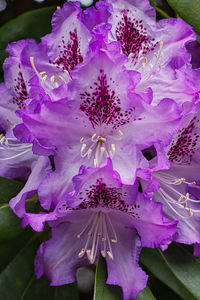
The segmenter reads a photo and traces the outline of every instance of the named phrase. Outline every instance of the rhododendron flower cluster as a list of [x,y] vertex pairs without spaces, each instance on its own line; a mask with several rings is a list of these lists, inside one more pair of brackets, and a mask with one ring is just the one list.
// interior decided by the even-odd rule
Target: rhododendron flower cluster
[[[24,40],[12,43],[7,48],[9,56],[4,63],[5,82],[0,85],[1,97],[0,116],[1,136],[0,159],[2,163],[1,176],[12,178],[26,178],[27,182],[21,192],[10,201],[10,207],[22,220],[22,226],[30,225],[35,231],[42,231],[47,221],[51,229],[52,237],[40,246],[35,259],[35,271],[38,278],[45,274],[52,285],[68,284],[76,280],[77,267],[96,263],[100,254],[106,259],[108,274],[107,283],[121,286],[125,300],[133,298],[145,287],[148,277],[138,264],[141,247],[160,248],[164,251],[172,241],[194,245],[194,254],[199,255],[200,233],[200,190],[199,185],[200,163],[200,124],[199,107],[200,79],[199,69],[192,69],[191,56],[185,46],[196,39],[192,28],[180,19],[166,19],[156,22],[154,10],[147,1],[129,0],[101,0],[95,6],[82,11],[78,2],[69,2],[55,12],[52,19],[52,32],[42,38],[39,44],[32,40]],[[26,213],[25,201],[37,192],[42,211],[38,214]],[[54,169],[49,156],[54,159]]]

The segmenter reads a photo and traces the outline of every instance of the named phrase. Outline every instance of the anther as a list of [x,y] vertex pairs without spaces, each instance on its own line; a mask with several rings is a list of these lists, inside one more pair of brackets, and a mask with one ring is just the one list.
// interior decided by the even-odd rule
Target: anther
[[110,251],[107,251],[107,253],[109,257],[109,258],[113,260],[113,256]]
[[57,81],[57,77],[54,75],[53,74],[50,78],[50,80],[53,84],[54,82],[54,84],[57,88],[59,86]]
[[70,77],[70,79],[72,79],[71,75],[70,74],[67,70],[62,71]]
[[189,216],[192,216],[193,214],[193,212],[191,208],[189,208]]
[[98,162],[96,158],[94,158],[94,167],[97,167],[98,166]]
[[92,153],[92,149],[90,148],[89,148],[87,153],[88,159],[90,158]]
[[44,81],[47,79],[47,75],[45,71],[39,73]]
[[118,133],[121,138],[123,136],[123,132],[120,130],[118,130]]
[[106,255],[105,252],[102,250],[101,251],[102,258],[103,256],[105,259]]
[[117,243],[117,241],[115,239],[111,239],[112,244],[113,243]]
[[65,83],[67,83],[67,81],[62,77],[64,76],[59,75],[58,78]]
[[85,137],[83,137],[80,139],[80,143],[82,143],[85,139]]
[[85,253],[85,249],[83,247],[78,255],[79,258],[82,258],[83,257]]
[[110,149],[109,151],[109,155],[111,159],[113,157],[113,153]]
[[189,198],[189,193],[187,193],[185,197],[185,201],[187,201]]
[[94,133],[91,138],[92,142],[94,142],[96,138],[97,134],[95,133]]
[[183,200],[184,196],[182,195],[181,195],[178,200],[179,202]]
[[86,147],[86,144],[83,144],[81,148],[81,155],[83,153]]

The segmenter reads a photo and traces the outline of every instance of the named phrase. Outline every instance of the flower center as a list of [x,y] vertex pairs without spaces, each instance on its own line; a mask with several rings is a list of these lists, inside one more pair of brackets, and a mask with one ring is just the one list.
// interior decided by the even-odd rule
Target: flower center
[[[164,172],[160,172],[158,171],[153,174],[154,177],[159,181],[161,186],[160,187],[158,191],[157,191],[164,201],[178,216],[182,218],[186,218],[190,217],[195,213],[199,213],[200,211],[200,210],[194,209],[192,208],[193,204],[199,204],[200,200],[193,199],[191,198],[189,193],[183,194],[177,186],[184,185],[196,187],[198,190],[200,187],[196,185],[196,182],[187,182],[185,178],[178,178]],[[187,214],[185,216],[185,212],[186,210]]]
[[112,247],[112,243],[117,243],[117,236],[115,230],[108,214],[107,214],[100,211],[98,212],[93,212],[87,223],[85,225],[82,230],[77,236],[79,239],[84,236],[87,236],[86,242],[84,247],[81,250],[78,255],[79,258],[82,258],[84,255],[86,253],[89,260],[92,265],[95,262],[98,250],[99,248],[103,257],[106,257],[107,254],[110,259],[114,259]]
[[94,167],[100,166],[103,161],[108,157],[113,158],[116,148],[115,143],[110,142],[110,140],[114,140],[121,139],[123,135],[122,131],[118,129],[117,134],[119,135],[115,137],[107,135],[106,137],[103,137],[95,133],[89,138],[82,137],[80,140],[81,145],[82,143],[81,152],[81,156],[83,157],[87,157],[87,159],[93,158],[93,161]]

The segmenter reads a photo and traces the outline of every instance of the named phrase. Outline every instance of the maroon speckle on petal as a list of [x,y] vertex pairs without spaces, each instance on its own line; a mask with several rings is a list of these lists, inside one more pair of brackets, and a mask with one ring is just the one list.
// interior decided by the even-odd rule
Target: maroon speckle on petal
[[79,192],[78,196],[81,202],[77,207],[70,207],[64,203],[59,207],[59,211],[66,210],[74,211],[79,210],[98,208],[103,208],[121,211],[122,212],[131,214],[134,217],[140,219],[140,204],[130,205],[126,204],[125,201],[128,193],[119,187],[110,187],[105,183],[103,178],[98,178],[95,183],[86,188]]
[[86,91],[80,94],[82,102],[80,106],[80,110],[84,112],[88,118],[94,128],[103,124],[110,125],[115,129],[129,122],[130,121],[130,117],[135,108],[133,107],[126,111],[122,112],[120,105],[120,98],[116,95],[115,91],[111,89],[110,85],[108,82],[107,77],[103,70],[100,70],[100,73],[98,77],[96,83],[95,81],[91,87],[90,85],[90,92]]
[[52,63],[56,65],[57,65],[58,68],[62,68],[63,71],[66,70],[69,72],[72,71],[77,64],[83,61],[83,58],[80,51],[80,44],[78,40],[77,30],[75,28],[74,31],[70,31],[69,35],[70,35],[69,41],[66,43],[64,35],[62,38],[62,41],[60,45],[58,45],[59,51],[59,55],[57,60],[53,62],[49,61]]
[[136,63],[138,56],[140,50],[142,49],[142,54],[144,55],[148,53],[149,51],[153,51],[155,48],[156,44],[155,39],[150,39],[147,35],[147,31],[143,24],[142,20],[137,20],[134,16],[134,12],[127,9],[126,9],[122,11],[121,12],[121,18],[118,23],[116,29],[116,36],[117,40],[121,43],[123,53],[128,56],[132,53],[133,55],[132,59]]
[[177,139],[173,141],[170,149],[168,153],[168,157],[171,162],[174,162],[180,164],[186,163],[187,164],[191,164],[192,158],[196,150],[196,145],[199,138],[199,134],[196,132],[196,124],[200,121],[195,116],[190,122],[188,126],[181,129],[178,133]]
[[29,96],[28,95],[26,84],[21,70],[21,66],[19,64],[18,66],[19,70],[17,78],[14,79],[15,84],[14,89],[16,95],[17,96],[13,97],[13,103],[19,105],[17,106],[21,109],[25,108],[24,101],[28,99]]

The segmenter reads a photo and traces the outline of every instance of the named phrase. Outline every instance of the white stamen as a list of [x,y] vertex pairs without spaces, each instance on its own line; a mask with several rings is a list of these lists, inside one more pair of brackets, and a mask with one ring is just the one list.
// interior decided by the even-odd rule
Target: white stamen
[[[106,253],[108,255],[110,259],[113,259],[113,253],[111,245],[111,243],[117,243],[117,237],[114,228],[110,219],[107,214],[106,214],[102,212],[98,212],[96,213],[92,213],[92,215],[89,220],[86,224],[81,232],[77,236],[77,238],[81,238],[82,235],[87,235],[86,245],[82,248],[78,255],[79,258],[82,258],[86,252],[89,261],[92,265],[95,262],[97,254],[99,247],[101,248],[100,252],[103,257],[106,257]],[[102,244],[100,245],[98,244],[103,242],[103,246],[102,248]],[[114,235],[111,239],[110,235]],[[92,248],[88,248],[89,245]]]
[[67,82],[64,78],[63,76],[59,75],[58,78],[65,83],[67,83]]
[[81,153],[82,155],[87,145],[85,144],[83,144],[81,148]]
[[101,250],[101,254],[103,258],[104,257],[105,259],[106,255],[105,252],[103,251],[105,250]]
[[83,248],[82,248],[78,255],[79,258],[82,258],[83,257],[85,253],[85,249]]
[[118,133],[121,138],[123,136],[123,132],[120,130],[118,130]]
[[90,148],[89,147],[87,154],[89,160],[90,158],[92,153],[92,149]]
[[98,134],[94,133],[91,138],[92,142],[96,141],[96,137],[97,135]]
[[83,137],[80,139],[80,143],[82,143],[85,139],[85,137]]
[[107,251],[107,253],[110,259],[113,260],[113,256],[110,251]]

